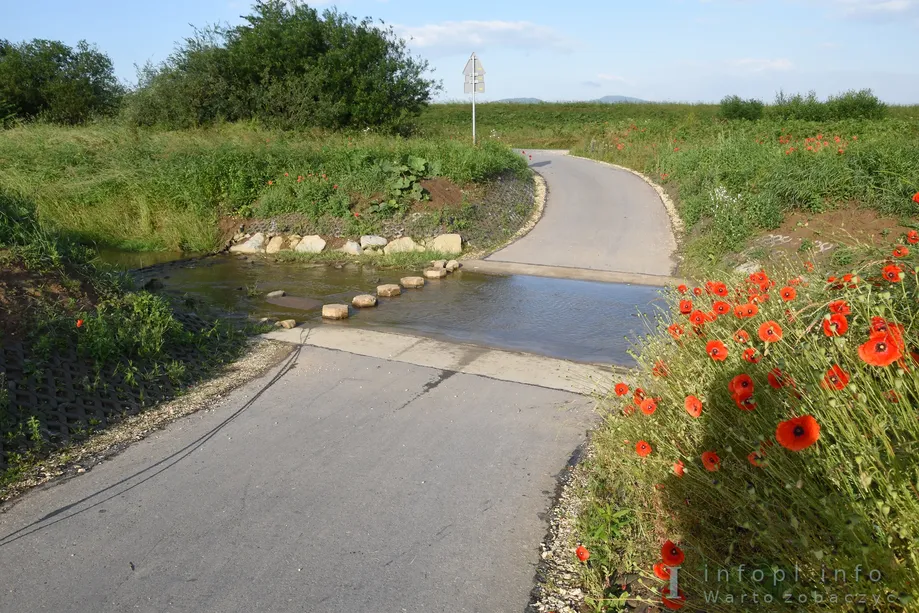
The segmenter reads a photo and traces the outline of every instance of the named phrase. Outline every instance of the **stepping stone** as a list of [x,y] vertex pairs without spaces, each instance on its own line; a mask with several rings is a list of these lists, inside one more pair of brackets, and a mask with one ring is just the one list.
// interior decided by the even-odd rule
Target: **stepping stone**
[[445,267],[448,272],[452,272],[460,268],[460,265],[458,261],[454,259],[447,262]]
[[286,296],[286,292],[283,290],[278,290],[270,292],[265,296],[269,299],[274,298],[278,298]]
[[293,319],[289,319],[287,320],[283,320],[276,322],[276,326],[287,329],[291,329],[296,327],[296,321]]
[[339,320],[348,318],[349,314],[348,306],[344,304],[325,304],[322,308],[322,318]]
[[447,273],[446,269],[440,268],[434,268],[430,269],[423,270],[424,277],[430,279],[440,279],[446,277]]
[[431,262],[431,267],[435,269],[441,268],[445,268],[446,264],[446,260],[436,260]]
[[357,308],[364,308],[373,307],[377,306],[377,298],[372,295],[366,294],[364,295],[359,295],[355,296],[352,300],[352,305]]
[[377,295],[381,297],[392,297],[397,296],[401,294],[401,286],[394,284],[385,284],[377,287]]
[[425,281],[423,277],[412,276],[414,277],[404,277],[400,279],[400,283],[402,287],[407,288],[419,288],[424,287]]

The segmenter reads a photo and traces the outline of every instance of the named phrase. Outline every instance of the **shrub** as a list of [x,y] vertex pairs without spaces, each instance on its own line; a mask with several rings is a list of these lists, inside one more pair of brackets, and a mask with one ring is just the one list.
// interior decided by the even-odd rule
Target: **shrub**
[[868,89],[856,91],[849,91],[837,96],[832,96],[827,100],[828,113],[831,118],[836,120],[855,119],[867,119],[874,120],[883,119],[887,113],[887,106],[882,102]]
[[377,28],[369,18],[361,21],[332,9],[320,13],[306,5],[278,0],[261,0],[253,6],[253,14],[245,17],[246,24],[234,27],[210,27],[198,30],[161,66],[148,65],[141,70],[138,89],[129,97],[125,116],[135,125],[161,125],[174,128],[198,126],[224,120],[256,119],[268,125],[283,128],[323,127],[328,128],[369,128],[404,132],[440,86],[423,75],[429,70],[426,61],[410,57],[404,42],[390,29]]
[[26,119],[43,118],[54,122],[77,124],[99,115],[111,115],[117,110],[124,90],[116,79],[110,58],[85,41],[80,41],[75,50],[61,42],[36,39],[16,45],[0,39],[0,127],[9,123],[12,117]]
[[[774,604],[768,611],[859,610],[858,604],[842,600],[846,593],[879,594],[882,604],[871,611],[899,611],[919,595],[919,500],[916,483],[919,424],[915,412],[919,402],[919,333],[917,259],[904,244],[882,258],[825,279],[804,269],[771,279],[764,271],[728,283],[710,282],[693,293],[667,292],[668,306],[653,333],[639,346],[640,375],[622,399],[610,399],[608,424],[598,433],[592,470],[599,492],[629,492],[620,502],[645,517],[609,561],[598,559],[595,568],[620,566],[618,559],[632,559],[647,583],[662,586],[650,571],[661,559],[661,542],[671,538],[686,553],[678,581],[693,609],[728,610],[726,594],[758,593],[761,602],[767,593]],[[611,580],[588,569],[588,584],[603,585]],[[717,580],[719,569],[730,569],[730,583]],[[785,593],[808,598],[785,605]],[[720,590],[719,608],[705,598]],[[912,231],[906,241],[919,244],[919,235]],[[765,581],[750,573],[757,569],[766,575]],[[787,575],[772,582],[778,568]],[[598,552],[610,546],[597,542]],[[648,444],[636,453],[637,442]],[[747,572],[738,578],[740,564]]]
[[764,109],[764,105],[762,101],[755,99],[744,100],[735,95],[726,97],[721,101],[720,114],[724,119],[735,120],[739,119],[750,120],[758,120],[763,117]]

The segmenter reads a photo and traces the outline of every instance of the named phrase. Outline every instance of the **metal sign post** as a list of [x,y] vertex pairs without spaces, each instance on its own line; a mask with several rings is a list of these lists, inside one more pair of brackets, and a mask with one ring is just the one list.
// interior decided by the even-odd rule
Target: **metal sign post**
[[481,62],[473,52],[463,71],[464,77],[464,93],[472,93],[472,124],[473,144],[476,145],[475,116],[475,99],[476,93],[484,93],[485,89],[485,85],[484,78],[485,72]]

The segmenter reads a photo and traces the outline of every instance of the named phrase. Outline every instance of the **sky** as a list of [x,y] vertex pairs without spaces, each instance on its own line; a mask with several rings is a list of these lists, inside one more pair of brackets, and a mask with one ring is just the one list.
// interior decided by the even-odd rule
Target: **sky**
[[[321,9],[333,6],[354,16],[381,19],[406,39],[412,54],[428,60],[434,77],[444,85],[438,101],[464,101],[462,69],[473,51],[485,67],[485,93],[477,95],[479,102],[518,97],[533,97],[548,101],[588,100],[607,95],[624,95],[652,101],[713,102],[732,94],[772,101],[780,89],[787,93],[815,91],[820,98],[851,89],[871,88],[881,99],[893,104],[919,104],[919,0],[463,0],[459,2],[432,0],[339,0],[307,3]],[[35,38],[60,40],[72,46],[84,38],[112,57],[117,76],[128,84],[136,82],[136,65],[161,61],[197,26],[219,23],[239,24],[252,3],[238,0],[0,0],[0,38],[18,42]]]

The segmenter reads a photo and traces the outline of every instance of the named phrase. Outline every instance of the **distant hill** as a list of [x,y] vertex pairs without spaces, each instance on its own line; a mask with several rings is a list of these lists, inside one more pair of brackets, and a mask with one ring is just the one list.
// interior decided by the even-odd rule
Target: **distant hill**
[[[647,101],[636,98],[626,96],[614,95],[610,95],[597,99],[585,101],[592,103],[605,103],[609,104],[616,103],[643,103]],[[546,102],[538,98],[527,97],[509,98],[494,101],[500,103],[535,104],[542,104]]]
[[495,101],[501,103],[508,103],[531,104],[539,104],[544,102],[540,99],[527,97],[523,97],[521,98],[513,98],[503,99]]
[[609,103],[643,103],[647,101],[631,97],[616,95],[609,95],[592,101],[592,102]]

